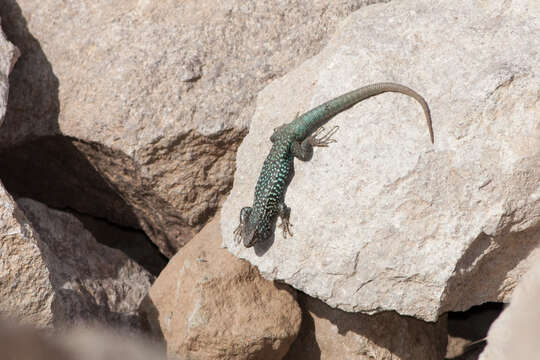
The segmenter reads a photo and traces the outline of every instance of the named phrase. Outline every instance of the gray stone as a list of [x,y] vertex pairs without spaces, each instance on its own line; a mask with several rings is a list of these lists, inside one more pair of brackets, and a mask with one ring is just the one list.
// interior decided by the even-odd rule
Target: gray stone
[[52,305],[55,298],[55,291],[50,279],[51,275],[43,255],[43,251],[46,246],[41,240],[11,196],[7,193],[0,182],[0,308],[1,315],[13,317],[24,323],[31,324],[41,327],[48,327],[53,325],[53,317]]
[[55,302],[52,306],[55,325],[73,324],[79,322],[101,323],[116,327],[141,328],[140,320],[137,312],[140,302],[147,293],[154,279],[149,273],[119,250],[110,248],[97,242],[78,219],[67,213],[51,209],[44,205],[30,199],[19,199],[17,202],[46,246],[43,253],[50,273],[50,279],[55,291]]
[[118,250],[99,244],[73,215],[48,208],[44,205],[29,199],[18,199],[18,206],[2,188],[0,207],[0,299],[3,314],[40,327],[58,327],[75,324],[80,322],[104,324],[139,331],[141,326],[137,310],[140,302],[147,292],[153,280],[153,276]]
[[[509,2],[495,1],[481,4],[465,1],[436,3],[425,1],[379,4],[361,9],[345,20],[333,38],[322,52],[282,78],[273,82],[260,93],[250,132],[238,150],[234,187],[222,210],[222,228],[224,244],[231,252],[257,266],[265,278],[281,280],[335,307],[348,311],[372,313],[388,310],[430,321],[447,311],[460,310],[489,301],[505,301],[528,265],[528,258],[539,243],[540,203],[540,104],[538,100],[540,29],[536,1]],[[295,161],[296,173],[286,195],[286,204],[290,206],[294,237],[283,240],[280,230],[268,243],[250,249],[234,244],[233,233],[241,207],[252,205],[254,187],[265,156],[271,145],[269,138],[274,128],[293,119],[294,115],[360,86],[379,81],[392,81],[410,86],[426,98],[431,108],[435,134],[435,145],[430,143],[422,111],[417,102],[401,94],[384,94],[365,101],[335,117],[327,126],[338,125],[337,142],[326,149],[316,149],[311,162]]]
[[[7,40],[0,26],[0,126],[2,125],[4,119],[4,115],[6,111],[9,89],[9,84],[8,77],[14,66],[20,54],[17,48]],[[1,18],[0,20],[0,25],[2,24]]]
[[105,220],[81,214],[73,213],[73,214],[93,236],[97,241],[106,246],[120,250],[147,270],[154,276],[158,276],[161,271],[167,265],[168,259],[160,253],[147,236],[143,232],[116,226]]

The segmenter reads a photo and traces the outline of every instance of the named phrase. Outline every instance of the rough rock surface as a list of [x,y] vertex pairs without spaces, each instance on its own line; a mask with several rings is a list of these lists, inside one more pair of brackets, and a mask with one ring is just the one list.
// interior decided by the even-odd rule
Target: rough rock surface
[[102,219],[76,213],[72,213],[76,218],[83,223],[84,227],[88,230],[97,241],[104,245],[121,250],[130,258],[134,260],[140,265],[150,272],[156,278],[166,265],[169,260],[161,254],[157,248],[146,235],[144,232],[116,226]]
[[21,199],[17,202],[46,246],[45,256],[54,288],[57,295],[53,307],[55,323],[61,324],[82,321],[97,322],[114,326],[125,326],[137,328],[140,324],[137,312],[140,302],[147,293],[154,279],[149,273],[119,250],[99,244],[85,228],[81,222],[71,214],[51,209],[40,203],[29,199]]
[[300,327],[301,312],[291,288],[285,285],[279,286],[262,278],[256,269],[244,261],[237,259],[224,249],[220,248],[219,216],[207,225],[183,250],[173,257],[157,279],[141,306],[153,332],[165,338],[169,355],[185,359],[281,359],[285,354],[296,337]]
[[446,346],[446,317],[442,317],[437,323],[431,323],[405,316],[401,316],[393,312],[387,312],[375,315],[353,314],[331,308],[319,300],[300,294],[299,301],[303,311],[302,325],[299,335],[284,360],[319,359],[395,360],[404,359],[440,360],[444,357]]
[[538,358],[540,351],[540,344],[538,340],[540,336],[540,309],[538,305],[538,300],[540,297],[540,256],[536,256],[530,270],[524,276],[512,294],[510,304],[502,313],[493,324],[488,332],[487,345],[479,359],[482,360],[525,360]]
[[53,314],[52,305],[55,298],[55,291],[50,279],[50,273],[42,251],[45,246],[12,197],[8,194],[0,182],[0,311],[1,315],[14,317],[23,322],[41,327],[47,327],[53,325]]
[[0,18],[0,126],[2,125],[7,106],[8,94],[9,86],[8,77],[14,66],[19,56],[19,52],[17,48],[7,40],[3,32],[1,26],[2,22]]
[[44,205],[29,199],[19,199],[18,203],[20,210],[10,202],[4,202],[2,209],[8,209],[17,222],[14,227],[9,217],[0,223],[9,225],[2,229],[2,292],[3,310],[7,314],[41,326],[62,326],[82,322],[102,323],[136,330],[140,328],[140,322],[137,310],[140,302],[150,287],[153,277],[144,269],[118,250],[99,244],[75,217],[66,213],[50,209]]
[[[52,0],[2,0],[0,15],[5,20],[8,37],[21,48],[23,55],[12,76],[13,96],[0,137],[0,168],[9,169],[1,175],[7,189],[14,195],[34,198],[55,207],[69,206],[81,212],[102,216],[123,225],[143,228],[165,255],[170,256],[196,233],[213,214],[232,185],[236,151],[252,115],[255,95],[270,80],[281,75],[318,51],[338,20],[370,1],[350,0],[341,2],[297,0],[288,2],[231,0],[227,1],[200,0],[176,1],[100,0],[91,2]],[[57,161],[59,152],[64,161]]]
[[[234,187],[222,210],[222,230],[225,245],[236,255],[255,264],[266,278],[281,280],[339,309],[372,313],[389,310],[431,321],[446,311],[461,310],[489,301],[505,301],[528,264],[527,260],[540,241],[540,103],[538,94],[539,74],[540,20],[531,9],[538,8],[537,2],[524,0],[509,3],[498,0],[480,4],[466,1],[435,3],[429,1],[395,2],[370,6],[356,12],[346,20],[323,52],[260,92],[250,132],[238,150]],[[271,144],[269,138],[273,129],[301,112],[354,88],[377,81],[393,81],[408,85],[424,95],[431,107],[435,134],[435,145],[430,144],[421,108],[414,100],[401,94],[384,94],[368,100],[335,117],[328,126],[338,125],[337,142],[326,149],[316,149],[312,161],[305,163],[296,160],[296,173],[286,194],[286,204],[290,206],[294,237],[284,240],[279,230],[273,239],[250,249],[234,244],[233,233],[241,207],[251,205],[257,176]]]

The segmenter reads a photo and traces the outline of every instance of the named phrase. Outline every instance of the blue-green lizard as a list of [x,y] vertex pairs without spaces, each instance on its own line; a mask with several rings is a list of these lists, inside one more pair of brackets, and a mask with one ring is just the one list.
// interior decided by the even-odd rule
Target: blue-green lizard
[[429,107],[423,97],[408,87],[394,83],[376,83],[355,90],[342,95],[323,104],[297,117],[291,122],[275,129],[270,139],[273,145],[264,163],[255,188],[253,207],[243,207],[240,212],[240,223],[234,232],[236,244],[243,240],[244,247],[251,247],[256,243],[265,240],[271,236],[278,215],[281,219],[281,225],[284,237],[291,235],[289,218],[290,210],[284,203],[285,191],[291,179],[293,172],[293,162],[294,156],[306,162],[312,157],[313,146],[324,147],[335,141],[331,138],[337,127],[318,138],[324,124],[337,114],[353,106],[364,99],[386,92],[397,92],[411,96],[421,104],[427,121],[431,141],[433,144],[434,138]]

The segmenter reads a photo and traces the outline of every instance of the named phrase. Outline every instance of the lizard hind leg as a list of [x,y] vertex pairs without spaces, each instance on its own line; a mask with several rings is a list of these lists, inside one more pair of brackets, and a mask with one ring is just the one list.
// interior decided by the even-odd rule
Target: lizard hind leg
[[234,236],[234,243],[239,244],[242,240],[244,236],[247,225],[248,220],[250,215],[252,211],[252,207],[245,207],[241,209],[239,217],[239,224],[233,232]]
[[337,141],[331,137],[336,133],[340,126],[335,126],[330,130],[321,136],[321,133],[324,132],[323,126],[316,130],[313,134],[309,136],[301,142],[294,141],[291,148],[292,155],[302,161],[309,161],[313,155],[313,147],[328,147],[330,143],[334,143]]
[[281,224],[279,225],[282,229],[283,237],[287,239],[287,235],[293,236],[292,230],[291,232],[292,225],[289,220],[291,208],[287,207],[282,201],[279,205],[278,210],[278,214],[281,219]]
[[338,142],[332,137],[339,130],[339,126],[336,125],[326,133],[321,136],[320,136],[323,131],[324,133],[324,128],[320,127],[313,135],[309,136],[306,140],[308,140],[312,146],[323,147],[328,147],[329,144]]

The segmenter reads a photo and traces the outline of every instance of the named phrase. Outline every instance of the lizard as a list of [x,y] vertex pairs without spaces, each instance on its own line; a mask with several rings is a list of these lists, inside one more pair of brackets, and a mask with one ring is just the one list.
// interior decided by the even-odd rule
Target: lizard
[[371,84],[346,93],[322,104],[297,117],[292,122],[276,127],[270,138],[272,145],[271,149],[264,162],[255,189],[253,206],[241,208],[239,219],[239,225],[234,231],[234,240],[237,245],[242,241],[244,246],[248,248],[271,237],[273,233],[273,227],[279,215],[284,238],[292,234],[289,218],[291,210],[285,204],[284,199],[286,189],[294,173],[294,157],[307,162],[312,156],[314,147],[326,147],[335,141],[332,136],[338,128],[335,127],[327,133],[319,137],[323,130],[322,126],[339,113],[370,97],[387,92],[395,92],[407,95],[418,101],[422,107],[427,122],[431,143],[434,143],[434,139],[430,111],[425,99],[415,91],[403,85],[387,82]]

